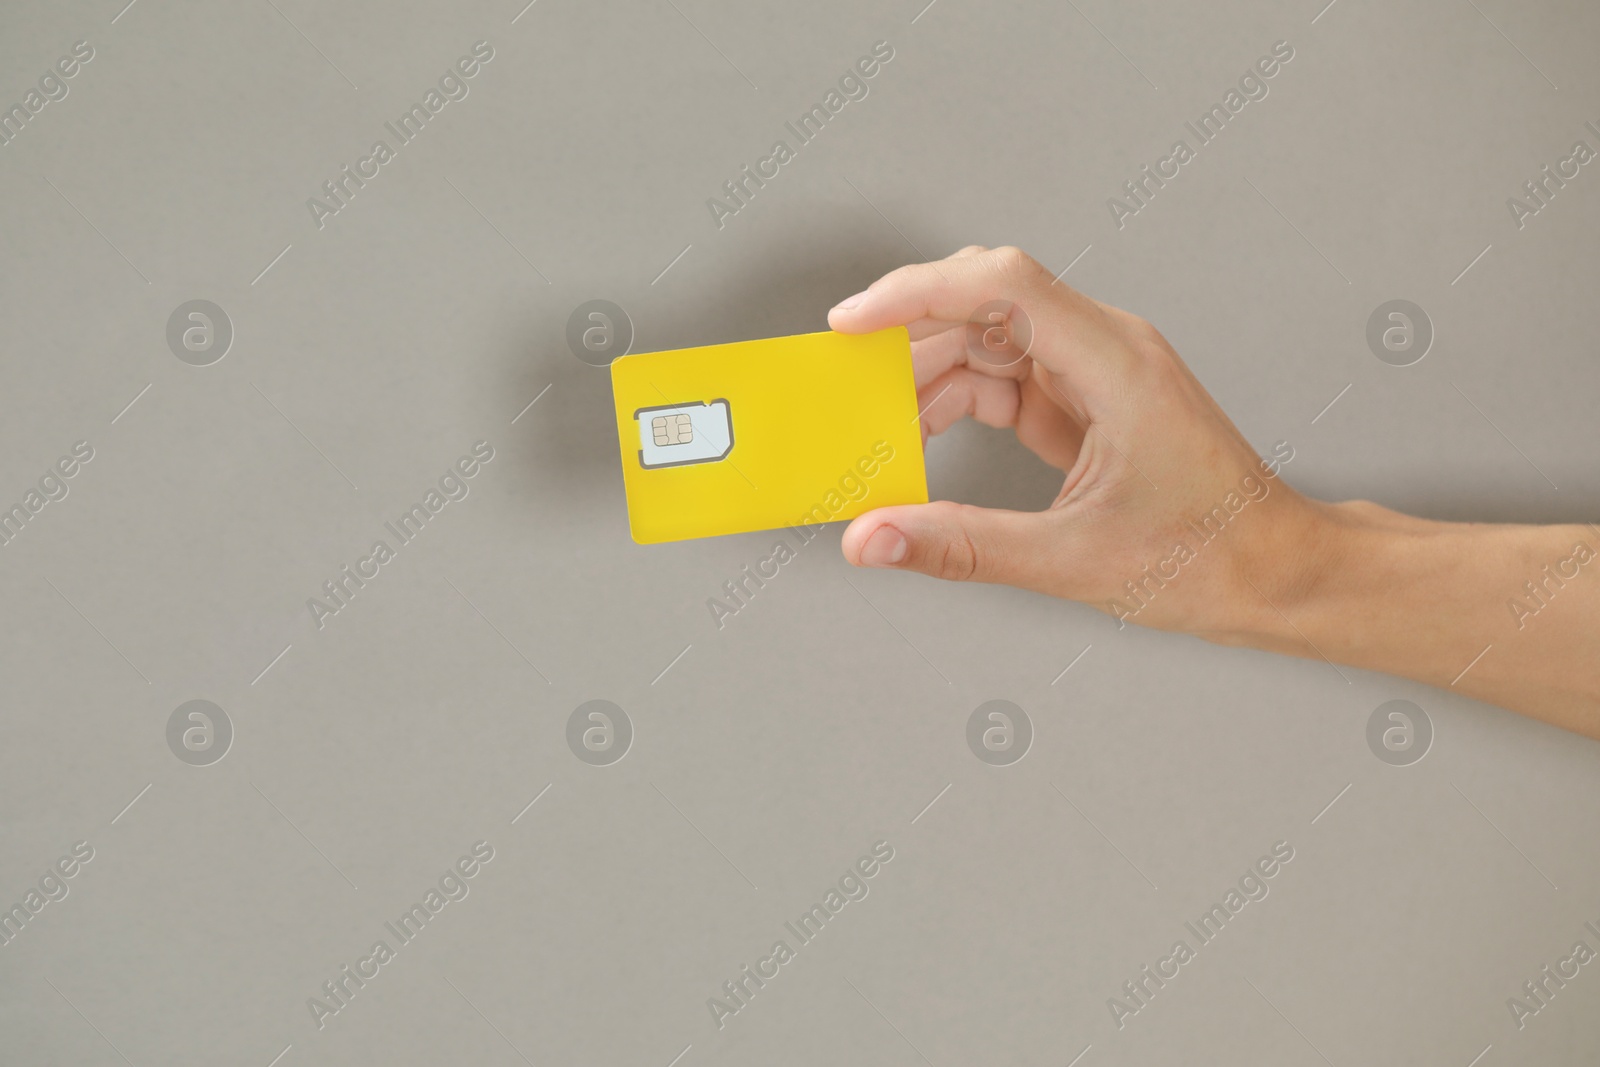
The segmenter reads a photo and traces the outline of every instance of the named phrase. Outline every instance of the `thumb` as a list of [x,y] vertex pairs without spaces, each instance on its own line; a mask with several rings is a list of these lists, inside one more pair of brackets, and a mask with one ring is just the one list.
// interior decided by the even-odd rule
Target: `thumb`
[[909,570],[948,580],[1004,584],[1048,592],[1061,555],[1061,541],[1050,520],[1051,514],[988,509],[946,501],[882,508],[857,517],[845,531],[840,548],[852,565]]

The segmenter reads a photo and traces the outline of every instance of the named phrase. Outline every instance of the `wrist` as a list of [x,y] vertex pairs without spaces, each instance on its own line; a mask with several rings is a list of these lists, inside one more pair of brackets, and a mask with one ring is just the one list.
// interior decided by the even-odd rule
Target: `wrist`
[[1229,562],[1224,595],[1203,625],[1192,630],[1196,635],[1219,644],[1257,648],[1278,653],[1315,655],[1304,629],[1308,615],[1325,615],[1329,604],[1350,595],[1352,580],[1359,580],[1360,572],[1351,562],[1373,551],[1373,543],[1382,538],[1382,522],[1372,504],[1327,504],[1291,492],[1277,505],[1272,522],[1256,529],[1256,536],[1239,546]]
[[1449,577],[1439,574],[1457,558],[1441,544],[1466,527],[1407,516],[1366,501],[1330,503],[1306,499],[1298,521],[1280,530],[1270,566],[1263,569],[1265,580],[1243,590],[1253,600],[1245,616],[1244,643],[1268,650],[1361,665],[1369,660],[1370,647],[1389,640],[1388,626],[1398,619],[1424,610],[1428,587]]

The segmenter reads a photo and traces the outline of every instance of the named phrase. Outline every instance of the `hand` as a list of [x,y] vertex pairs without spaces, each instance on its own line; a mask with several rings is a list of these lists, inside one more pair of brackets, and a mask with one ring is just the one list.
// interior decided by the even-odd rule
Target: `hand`
[[904,324],[910,331],[924,436],[940,434],[963,416],[1015,431],[1019,440],[1064,474],[1063,488],[1048,508],[1032,514],[945,503],[881,508],[856,518],[843,535],[842,552],[855,565],[902,568],[948,579],[1004,583],[1090,604],[1118,619],[1247,646],[1402,675],[1489,701],[1600,740],[1600,525],[1526,526],[1436,522],[1404,515],[1361,501],[1328,504],[1300,496],[1277,477],[1294,448],[1282,441],[1260,459],[1158,331],[1140,318],[1075,292],[1018,249],[969,247],[942,261],[900,268],[829,312],[834,330],[857,334]]
[[[1050,271],[1016,248],[984,249],[973,245],[940,262],[900,267],[830,311],[830,326],[841,333],[863,333],[901,325],[909,328],[925,439],[943,432],[964,416],[1014,431],[1021,442],[1066,476],[1058,496],[1040,513],[994,510],[947,502],[881,508],[856,518],[843,535],[843,552],[852,564],[918,571],[939,578],[1003,583],[1088,603],[1123,620],[1235,642],[1277,600],[1293,599],[1306,535],[1325,507],[1290,490],[1276,475],[1294,449],[1281,441],[1267,459],[1260,458],[1161,335],[1148,322],[1053,281]],[[976,324],[969,321],[979,308],[1001,310]]]

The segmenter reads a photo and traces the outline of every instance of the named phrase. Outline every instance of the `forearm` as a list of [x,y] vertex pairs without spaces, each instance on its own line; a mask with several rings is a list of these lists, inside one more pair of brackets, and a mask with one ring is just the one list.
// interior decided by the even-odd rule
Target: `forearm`
[[1305,529],[1279,548],[1266,573],[1275,577],[1241,593],[1243,609],[1242,643],[1411,678],[1505,707],[1600,740],[1600,539],[1591,525],[1525,526],[1433,522],[1399,514],[1368,503],[1312,504],[1304,514]]

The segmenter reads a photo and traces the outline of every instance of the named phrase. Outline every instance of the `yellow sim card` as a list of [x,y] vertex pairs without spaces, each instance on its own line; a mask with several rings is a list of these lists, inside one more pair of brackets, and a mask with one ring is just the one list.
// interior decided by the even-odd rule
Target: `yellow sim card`
[[828,332],[620,357],[610,365],[631,534],[636,542],[646,544],[848,519],[880,506],[927,502],[924,461],[908,334],[903,327],[857,336]]

